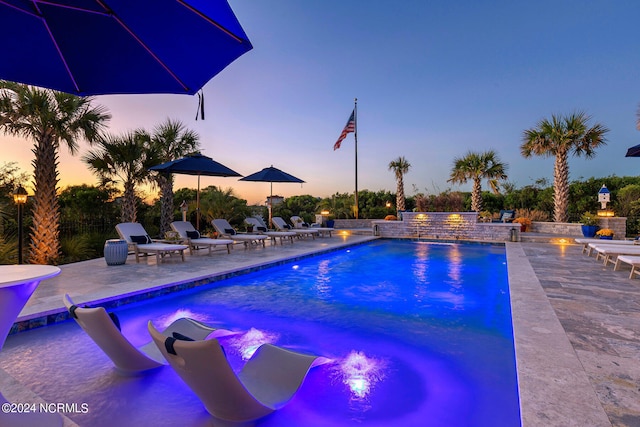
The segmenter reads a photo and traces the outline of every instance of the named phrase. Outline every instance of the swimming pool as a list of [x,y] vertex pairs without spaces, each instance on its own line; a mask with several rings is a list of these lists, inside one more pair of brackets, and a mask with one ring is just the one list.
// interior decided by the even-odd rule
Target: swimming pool
[[[215,283],[196,289],[117,309],[125,334],[135,345],[148,341],[146,322],[151,318],[158,327],[175,316],[187,315],[212,324],[249,333],[222,341],[232,362],[238,367],[256,337],[276,344],[332,358],[336,362],[313,369],[298,394],[288,406],[259,422],[258,426],[506,426],[520,426],[516,375],[504,246],[441,244],[403,241],[377,241]],[[67,415],[79,425],[121,425],[196,426],[205,425],[210,418],[198,400],[168,367],[145,376],[128,378],[115,374],[110,363],[73,321],[57,325],[11,336],[2,352],[2,368],[51,402],[88,403],[89,412]]]

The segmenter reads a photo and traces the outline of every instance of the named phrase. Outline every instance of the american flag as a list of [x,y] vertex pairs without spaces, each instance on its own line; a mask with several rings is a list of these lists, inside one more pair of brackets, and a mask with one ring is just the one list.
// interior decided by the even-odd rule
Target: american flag
[[355,130],[355,109],[353,110],[351,114],[349,119],[347,123],[333,147],[334,151],[340,148],[341,144],[341,143],[346,137],[348,133],[356,131]]

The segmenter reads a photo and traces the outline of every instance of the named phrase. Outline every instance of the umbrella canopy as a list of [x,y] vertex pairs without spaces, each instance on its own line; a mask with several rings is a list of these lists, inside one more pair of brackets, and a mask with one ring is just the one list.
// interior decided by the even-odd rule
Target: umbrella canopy
[[226,0],[58,0],[54,2],[35,0],[2,0],[0,4],[2,46],[0,50],[4,59],[0,63],[0,78],[79,95],[166,93],[194,94],[212,78],[241,55],[253,48]]
[[625,157],[640,157],[640,145],[636,145],[628,149],[626,154]]
[[270,182],[270,195],[268,207],[269,215],[269,225],[271,228],[272,220],[272,206],[271,206],[273,194],[272,187],[273,189],[273,182],[298,183],[303,183],[306,182],[277,168],[271,166],[240,179],[240,181]]
[[200,175],[226,177],[233,176],[237,177],[242,175],[204,155],[197,153],[182,158],[151,167],[148,169],[164,173],[172,173],[194,175],[198,176],[197,198],[196,221],[196,228],[199,229],[200,221],[200,199],[199,195],[200,189]]

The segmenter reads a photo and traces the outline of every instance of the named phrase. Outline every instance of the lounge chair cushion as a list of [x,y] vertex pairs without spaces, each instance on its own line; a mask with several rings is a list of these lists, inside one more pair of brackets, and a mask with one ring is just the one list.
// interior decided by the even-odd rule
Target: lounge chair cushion
[[152,242],[151,238],[147,235],[131,235],[130,238],[133,243],[140,244],[148,244],[152,243]]
[[193,239],[199,239],[200,237],[200,233],[197,231],[186,231],[186,234],[188,238]]
[[235,235],[236,233],[234,229],[229,229],[225,228],[224,230],[226,234],[231,235]]

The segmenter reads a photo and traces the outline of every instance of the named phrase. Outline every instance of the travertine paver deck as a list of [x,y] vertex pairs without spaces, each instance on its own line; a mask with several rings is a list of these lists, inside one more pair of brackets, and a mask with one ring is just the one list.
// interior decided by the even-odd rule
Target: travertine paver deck
[[[612,265],[605,267],[601,261],[596,262],[594,258],[581,254],[581,247],[577,245],[556,245],[536,243],[523,243],[522,247],[577,357],[589,380],[589,385],[595,392],[612,425],[619,426],[640,427],[640,280],[628,278],[630,268],[624,268],[620,271],[613,271]],[[599,425],[595,424],[575,424],[580,425]]]
[[[506,243],[523,426],[640,426],[640,279],[627,279],[628,271],[614,271],[581,254],[580,246],[543,243]],[[42,283],[21,314],[23,320],[62,310],[62,294],[69,293],[79,301],[105,301],[158,289],[168,284],[198,281],[212,275],[223,274],[276,262],[371,239],[367,236],[334,237],[329,239],[306,240],[280,246],[243,250],[239,245],[229,256],[222,249],[211,256],[201,255],[189,256],[184,263],[175,258],[156,266],[154,258],[137,265],[131,256],[126,265],[108,267],[101,259],[63,266],[61,275]],[[0,369],[0,389],[10,401],[38,401],[35,391],[26,389]],[[75,426],[67,418],[64,427]]]

